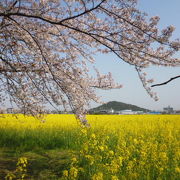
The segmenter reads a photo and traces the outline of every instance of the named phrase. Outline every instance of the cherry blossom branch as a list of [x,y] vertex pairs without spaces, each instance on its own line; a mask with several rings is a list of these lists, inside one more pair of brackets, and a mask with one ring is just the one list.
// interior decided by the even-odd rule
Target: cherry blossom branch
[[152,85],[151,87],[159,86],[168,84],[170,82],[178,78],[180,78],[180,75],[173,77],[169,79],[169,80],[162,83]]
[[[10,71],[17,72],[17,69],[8,61],[2,57],[0,55],[0,59],[12,69],[9,69]],[[4,72],[8,69],[4,69],[3,67],[0,67],[0,72]]]
[[[124,20],[122,21],[126,22],[132,26],[138,29],[148,36],[153,39],[157,42],[161,44],[166,45],[171,47],[172,46],[168,43],[165,43],[161,41],[157,38],[146,32],[145,29],[140,28],[140,27],[133,23],[134,22],[129,21],[121,16],[120,16],[117,14],[113,12],[108,10],[105,8],[101,6],[100,5],[100,9],[102,9],[102,10],[110,15],[113,15],[118,18]],[[178,48],[180,48],[179,46]]]
[[[126,22],[142,31],[142,32],[150,37],[161,44],[167,45],[171,47],[172,46],[168,43],[164,43],[160,41],[156,38],[154,37],[138,26],[122,17],[115,13],[109,11],[101,6],[101,5],[105,0],[103,1],[93,8],[85,11],[83,13],[64,19],[60,21],[56,21],[44,18],[40,16],[26,14],[17,12],[18,13],[0,13],[0,16],[10,17],[8,18],[12,19],[11,16],[21,16],[25,17],[34,18],[42,20],[51,24],[60,25],[73,30],[87,35],[94,39],[100,43],[104,45],[109,49],[115,53],[119,57],[120,55],[112,48],[106,45],[100,41],[96,38],[93,36],[99,36],[99,37],[107,40],[123,47],[123,48],[130,49],[130,48],[120,43],[109,38],[88,32],[82,30],[78,28],[71,26],[66,23],[62,23],[69,20],[74,19],[90,12],[98,8],[99,8],[108,13],[118,17],[119,18]],[[153,58],[157,58],[157,56],[154,55],[147,52],[143,51],[139,49],[131,48],[131,50],[133,50],[141,52]],[[168,60],[163,58],[164,57],[158,57],[158,60],[159,59],[169,62]],[[124,58],[120,57],[123,60],[128,63],[132,65],[134,65],[134,64],[127,61]],[[130,41],[133,41],[123,36],[122,37]],[[152,64],[156,64],[155,62],[151,61]]]
[[77,15],[73,16],[63,19],[58,22],[48,19],[42,17],[37,15],[33,15],[17,12],[8,12],[0,13],[0,16],[8,17],[13,16],[20,16],[27,17],[31,18],[40,19],[44,21],[48,22],[52,24],[56,24],[59,25],[64,22],[69,20],[77,18],[84,15],[85,14],[87,14],[96,9],[104,2],[107,0],[102,0],[99,4],[92,8],[88,10],[85,10],[84,12]]
[[[89,13],[94,10],[98,8],[98,6],[99,8],[101,4],[107,0],[102,0],[99,4],[92,8],[87,10],[85,8],[85,11],[77,15],[66,18],[60,21],[60,23],[62,23],[69,20],[74,19]],[[83,4],[84,6],[84,3]]]

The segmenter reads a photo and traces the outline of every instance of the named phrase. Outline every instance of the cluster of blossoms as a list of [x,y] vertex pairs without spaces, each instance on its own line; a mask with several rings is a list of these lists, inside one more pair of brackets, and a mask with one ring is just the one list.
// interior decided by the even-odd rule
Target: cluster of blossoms
[[[171,41],[169,40],[175,27],[170,26],[160,32],[157,26],[159,19],[157,16],[151,18],[147,22],[145,13],[140,12],[136,7],[137,0],[93,0],[87,1],[81,0],[37,0],[2,0],[0,3],[0,93],[2,94],[1,103],[8,99],[22,109],[23,113],[36,115],[44,112],[46,104],[50,104],[56,109],[63,107],[67,109],[71,108],[84,125],[87,123],[85,116],[88,105],[91,100],[98,102],[99,98],[96,95],[95,88],[109,89],[116,88],[121,88],[121,85],[115,83],[111,75],[103,75],[98,72],[96,77],[91,76],[88,69],[88,64],[94,61],[93,55],[98,52],[105,53],[112,52],[122,60],[134,66],[138,72],[145,88],[150,95],[156,99],[149,88],[146,80],[141,73],[142,69],[151,65],[176,66],[180,66],[180,60],[173,56],[180,48],[180,40]],[[152,45],[156,42],[160,45],[156,48]]]

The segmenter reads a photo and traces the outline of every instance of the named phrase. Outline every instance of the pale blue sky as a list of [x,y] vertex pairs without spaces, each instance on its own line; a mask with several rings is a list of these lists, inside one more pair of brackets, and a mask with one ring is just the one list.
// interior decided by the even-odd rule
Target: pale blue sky
[[[114,55],[100,55],[96,56],[96,64],[98,68],[99,68],[101,72],[106,73],[110,71],[113,75],[116,81],[123,85],[123,88],[118,90],[102,91],[98,91],[98,96],[99,94],[104,102],[113,101],[119,101],[136,105],[153,110],[161,110],[165,107],[169,105],[176,109],[180,109],[180,79],[177,79],[164,86],[154,87],[154,91],[158,93],[159,101],[155,102],[146,92],[141,83],[136,72],[133,67],[125,63],[119,59]],[[139,0],[138,7],[142,10],[146,12],[151,16],[157,15],[161,17],[159,27],[163,28],[169,25],[173,25],[177,28],[172,38],[180,38],[180,0]],[[148,69],[148,77],[151,77],[155,79],[155,83],[159,83],[167,80],[173,76],[180,75],[180,67],[175,68],[153,67]],[[97,104],[92,104],[92,106],[97,106]]]

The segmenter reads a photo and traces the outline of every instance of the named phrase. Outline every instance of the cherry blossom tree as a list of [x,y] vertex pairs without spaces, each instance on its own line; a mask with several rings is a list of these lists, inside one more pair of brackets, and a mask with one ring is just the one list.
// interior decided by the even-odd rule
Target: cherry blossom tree
[[138,10],[136,6],[138,0],[0,0],[0,98],[1,105],[8,100],[14,103],[26,114],[30,114],[34,115],[43,113],[47,103],[56,108],[63,106],[66,109],[70,108],[85,126],[87,123],[85,116],[90,101],[100,101],[96,94],[96,88],[106,89],[121,88],[122,86],[114,82],[111,73],[103,75],[95,67],[96,76],[89,75],[88,64],[95,62],[94,54],[99,53],[114,53],[121,60],[135,67],[144,87],[153,98],[157,101],[157,96],[152,92],[149,84],[154,80],[147,79],[144,69],[151,65],[170,66],[172,67],[180,65],[180,59],[175,58],[174,54],[180,50],[180,42],[178,39],[171,42],[170,38],[175,28],[171,25],[160,31],[157,27],[160,18],[156,16],[148,19],[147,14]]

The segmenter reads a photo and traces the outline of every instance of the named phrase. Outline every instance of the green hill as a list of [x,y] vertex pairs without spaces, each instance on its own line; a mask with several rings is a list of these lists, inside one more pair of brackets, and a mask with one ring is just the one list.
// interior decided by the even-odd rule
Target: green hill
[[110,101],[112,102],[109,102],[105,104],[99,106],[95,108],[93,108],[89,111],[93,112],[91,111],[96,112],[105,110],[109,110],[113,109],[115,111],[127,110],[128,108],[128,110],[137,111],[142,111],[146,112],[150,110],[143,108],[133,105],[120,102],[114,101]]

